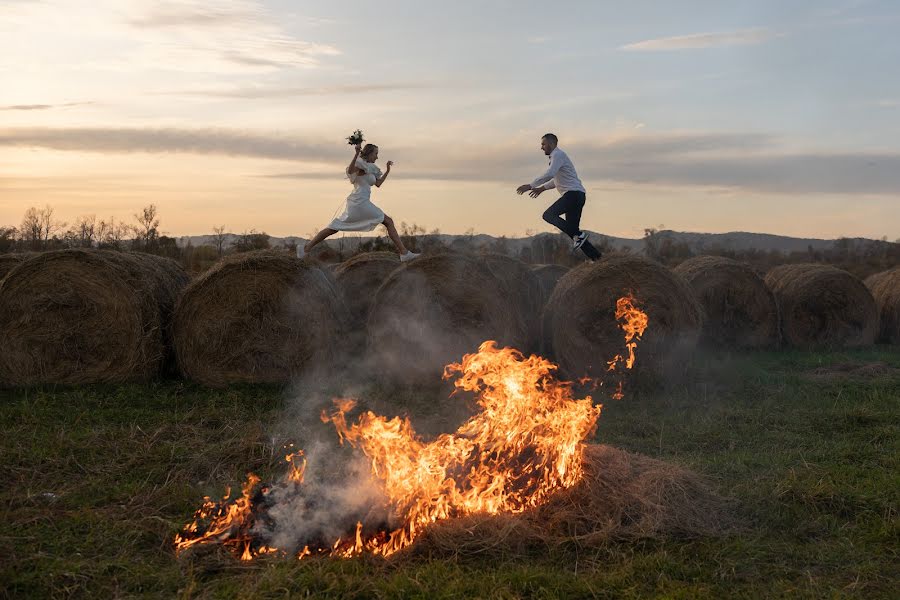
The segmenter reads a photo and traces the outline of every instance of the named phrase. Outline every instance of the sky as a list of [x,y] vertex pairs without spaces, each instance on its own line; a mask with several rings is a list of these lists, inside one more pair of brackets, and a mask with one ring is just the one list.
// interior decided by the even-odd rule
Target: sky
[[900,237],[900,11],[896,1],[841,0],[632,2],[497,0],[262,1],[250,0],[0,0],[0,226],[18,226],[27,207],[53,206],[57,218],[71,223],[85,215],[128,221],[144,206],[156,204],[165,235],[209,235],[217,225],[236,233],[254,230],[277,236],[308,236],[340,213],[351,187],[343,172],[353,153],[345,138],[357,127],[380,148],[379,164],[394,160],[391,176],[372,198],[395,220],[446,233],[476,232],[515,237],[553,229],[540,218],[557,193],[552,189],[535,200],[514,191],[547,169],[539,137],[553,131],[573,161],[588,191],[582,227],[609,235],[639,238],[647,227],[702,232],[750,231],[804,237]]

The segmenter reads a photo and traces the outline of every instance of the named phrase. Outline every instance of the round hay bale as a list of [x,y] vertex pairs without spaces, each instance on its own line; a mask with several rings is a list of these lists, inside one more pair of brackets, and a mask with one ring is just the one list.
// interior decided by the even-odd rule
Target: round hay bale
[[783,340],[791,346],[802,348],[831,348],[864,346],[873,344],[878,327],[878,311],[872,295],[863,283],[848,272],[828,265],[812,264],[793,264],[775,267],[766,274],[765,282],[774,294],[780,308]]
[[286,254],[263,250],[227,256],[187,287],[176,305],[174,323],[175,350],[179,368],[186,377],[213,387],[243,382],[254,383],[285,383],[332,357],[346,315],[336,290],[322,271],[316,266]]
[[0,338],[3,348],[0,358],[0,381],[6,385],[73,384],[146,380],[160,373],[170,355],[167,335],[169,317],[176,297],[190,278],[175,261],[143,254],[77,249],[46,252],[32,256],[8,273],[0,286]]
[[419,258],[394,270],[376,293],[368,320],[368,347],[373,366],[390,378],[414,382],[439,382],[445,365],[460,359],[463,354],[476,351],[482,341],[494,339],[502,346],[524,347],[528,342],[517,316],[505,303],[500,295],[505,286],[479,258],[456,254],[440,254]]
[[357,255],[338,265],[334,271],[334,275],[337,287],[342,296],[349,313],[350,320],[349,329],[353,332],[364,329],[375,293],[392,271],[400,265],[399,254],[388,252],[372,252]]
[[566,274],[570,269],[569,267],[557,264],[538,264],[531,267],[532,271],[540,283],[543,290],[544,298],[545,302],[551,296],[554,289],[560,278]]
[[521,332],[526,342],[519,350],[527,354],[538,349],[540,334],[540,315],[546,298],[540,281],[525,263],[502,254],[486,253],[478,257],[502,283],[502,287],[497,291],[499,301],[503,303],[516,314]]
[[632,292],[638,307],[648,315],[648,326],[637,346],[635,364],[632,371],[671,375],[691,353],[697,342],[702,325],[702,310],[691,289],[685,281],[660,264],[647,258],[626,254],[617,254],[596,262],[583,264],[571,270],[560,279],[545,309],[543,318],[545,351],[551,351],[566,376],[575,379],[583,376],[600,377],[607,371],[607,361],[626,352],[623,332],[615,316],[617,299]]
[[16,253],[10,253],[6,254],[0,254],[0,281],[1,283],[7,273],[24,260],[24,255]]
[[900,267],[890,270],[875,274],[867,278],[864,283],[871,293],[878,307],[880,327],[878,341],[897,345],[900,344]]
[[691,286],[705,313],[705,317],[701,340],[709,345],[724,348],[763,348],[777,344],[779,332],[778,325],[778,311],[774,296],[765,283],[749,266],[728,258],[712,256],[699,256],[683,262],[674,269],[675,273],[683,277]]

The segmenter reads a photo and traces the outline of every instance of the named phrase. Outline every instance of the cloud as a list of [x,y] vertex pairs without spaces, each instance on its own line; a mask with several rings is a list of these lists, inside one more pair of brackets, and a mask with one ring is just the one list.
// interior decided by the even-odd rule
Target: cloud
[[259,0],[181,0],[177,2],[153,0],[96,0],[88,4],[71,0],[48,0],[39,2],[0,6],[0,68],[13,69],[26,68],[16,48],[31,47],[34,39],[52,39],[53,44],[38,45],[23,61],[36,66],[136,72],[152,70],[217,73],[266,72],[289,68],[318,66],[323,58],[340,54],[335,46],[298,39]]
[[621,46],[619,50],[632,51],[667,51],[741,45],[752,45],[762,43],[776,36],[774,32],[760,27],[727,32],[701,33],[645,40]]
[[[778,138],[760,133],[690,133],[639,134],[603,141],[576,141],[564,145],[586,183],[601,181],[678,186],[704,186],[773,193],[818,194],[900,194],[900,153],[882,152],[788,152],[780,147]],[[33,147],[72,151],[111,153],[185,153],[333,164],[325,170],[312,166],[309,172],[273,173],[259,175],[272,178],[317,179],[339,177],[348,151],[342,144],[273,133],[224,129],[141,128],[0,128],[0,147]],[[543,170],[546,161],[527,144],[467,145],[463,143],[437,148],[399,147],[383,148],[383,160],[395,160],[394,178],[442,181],[478,181],[504,183],[529,181]]]
[[0,111],[24,111],[45,110],[49,110],[53,109],[94,104],[93,102],[72,102],[74,103],[52,104],[24,104],[16,105],[0,106]]
[[160,92],[156,95],[194,96],[200,97],[249,99],[319,96],[332,95],[350,95],[368,93],[415,90],[433,88],[434,84],[426,83],[398,82],[379,84],[353,84],[316,87],[264,86],[253,86],[216,89],[177,90],[166,92]]

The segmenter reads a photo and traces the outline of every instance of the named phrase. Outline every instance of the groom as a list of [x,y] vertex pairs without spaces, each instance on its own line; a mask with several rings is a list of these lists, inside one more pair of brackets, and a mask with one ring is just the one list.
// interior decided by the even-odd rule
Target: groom
[[[573,250],[580,248],[589,259],[598,260],[601,256],[599,251],[588,241],[586,233],[580,230],[580,218],[586,198],[585,190],[568,155],[558,148],[558,137],[552,133],[547,133],[541,139],[541,149],[549,158],[549,169],[530,184],[523,184],[517,188],[517,193],[521,194],[530,190],[530,196],[536,198],[547,189],[556,188],[562,196],[543,213],[544,220],[560,229],[573,239]],[[564,214],[566,219],[560,218]]]

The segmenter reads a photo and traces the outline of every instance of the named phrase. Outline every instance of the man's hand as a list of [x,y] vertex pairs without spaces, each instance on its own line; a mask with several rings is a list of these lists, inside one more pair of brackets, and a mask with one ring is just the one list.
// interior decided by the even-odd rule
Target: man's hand
[[393,164],[393,161],[388,160],[386,164],[387,170],[390,170]]
[[537,187],[539,188],[531,188],[531,190],[529,194],[529,196],[533,198],[537,198],[540,194],[547,190],[546,189],[541,187]]
[[523,193],[532,189],[532,186],[529,184],[523,184],[518,187],[516,191],[520,195],[524,194]]

